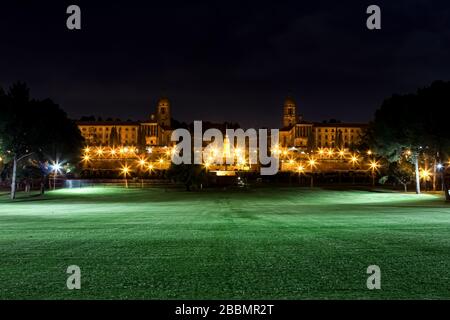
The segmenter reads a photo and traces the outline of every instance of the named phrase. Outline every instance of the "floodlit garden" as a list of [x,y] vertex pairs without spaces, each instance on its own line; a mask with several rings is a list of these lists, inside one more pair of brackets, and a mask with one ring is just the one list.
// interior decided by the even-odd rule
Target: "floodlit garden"
[[[319,299],[352,298],[371,299],[390,298],[409,299],[450,298],[450,205],[444,202],[441,195],[403,193],[289,188],[258,188],[246,190],[213,190],[194,192],[160,188],[135,189],[95,187],[52,191],[41,197],[32,197],[20,193],[13,203],[6,194],[0,195],[0,299],[80,299],[97,298],[142,299]],[[81,290],[68,290],[66,285],[68,265],[78,265],[81,270]],[[368,265],[378,265],[381,270],[381,290],[368,290],[366,285]]]

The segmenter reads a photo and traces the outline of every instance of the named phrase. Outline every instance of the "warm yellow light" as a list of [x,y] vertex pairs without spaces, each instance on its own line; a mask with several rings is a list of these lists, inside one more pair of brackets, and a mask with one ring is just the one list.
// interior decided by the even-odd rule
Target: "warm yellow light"
[[122,154],[126,151],[125,150],[124,148],[120,148],[119,151],[120,154]]
[[372,151],[370,150],[368,150],[367,153],[368,155],[372,155]]
[[341,158],[345,156],[345,151],[343,150],[339,150],[339,155]]
[[350,159],[350,161],[353,165],[359,162],[359,158],[355,155],[352,155]]
[[205,168],[209,168],[210,167],[210,163],[208,162],[207,162],[204,164]]
[[96,151],[99,156],[102,156],[104,152],[103,150],[104,149],[100,147],[96,149],[98,150]]
[[164,163],[164,159],[160,158],[162,159],[159,159],[159,163],[162,164]]
[[0,155],[0,162],[4,161],[3,160],[3,159]]
[[429,169],[421,169],[419,174],[420,178],[426,181],[428,181],[432,175]]
[[127,147],[126,147],[122,150],[126,153],[130,152],[129,151],[129,148]]
[[85,147],[84,150],[85,153],[89,153],[90,152],[90,148],[89,147]]
[[333,149],[328,149],[328,153],[327,151],[328,156],[331,156],[329,157],[333,156],[334,152]]
[[287,155],[288,154],[287,150],[284,150],[283,153],[283,155]]
[[406,150],[406,152],[405,152],[407,156],[410,156],[412,154],[411,150]]
[[154,167],[152,166],[154,165],[150,164],[148,166],[148,170],[151,171],[152,171]]
[[370,169],[375,170],[379,168],[380,166],[380,164],[376,161],[370,161],[369,165],[370,167]]
[[83,160],[85,161],[89,161],[90,160],[90,156],[87,154],[83,156]]
[[131,171],[129,167],[127,166],[129,165],[125,165],[123,166],[122,166],[121,170],[121,174],[125,176],[125,178],[130,171]]
[[239,157],[238,162],[240,165],[245,165],[246,163],[246,162],[245,158],[241,157]]
[[276,154],[280,154],[281,152],[279,148],[279,145],[275,145],[271,150],[272,153]]
[[294,164],[294,160],[292,159],[290,159],[289,162],[289,164],[292,164],[290,165]]
[[110,154],[114,156],[116,154],[116,150],[115,149],[111,149],[110,153],[112,153]]
[[297,167],[297,171],[300,173],[304,172],[304,168],[305,169],[303,165],[300,165]]
[[317,164],[317,160],[313,158],[310,158],[308,161],[308,163],[311,168],[311,169],[315,167]]
[[326,151],[322,148],[318,148],[320,149],[318,151],[319,155],[323,155],[325,152]]
[[146,151],[147,149],[147,153],[151,154],[153,150],[152,149],[151,147],[147,147]]
[[138,164],[142,167],[144,167],[147,163],[146,159],[142,158],[141,157],[138,161]]

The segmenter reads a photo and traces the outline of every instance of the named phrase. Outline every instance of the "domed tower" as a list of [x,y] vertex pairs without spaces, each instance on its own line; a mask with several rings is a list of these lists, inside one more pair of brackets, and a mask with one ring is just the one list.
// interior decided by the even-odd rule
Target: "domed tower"
[[170,102],[168,98],[164,97],[163,97],[158,100],[156,114],[156,119],[159,125],[164,128],[170,128],[171,126],[171,113]]
[[283,127],[290,127],[296,124],[297,120],[296,103],[293,98],[289,97],[287,97],[284,103],[283,110]]

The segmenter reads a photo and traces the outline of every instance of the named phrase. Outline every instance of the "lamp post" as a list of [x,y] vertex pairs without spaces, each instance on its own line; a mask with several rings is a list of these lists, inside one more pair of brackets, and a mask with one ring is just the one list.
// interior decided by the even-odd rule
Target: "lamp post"
[[61,171],[61,165],[60,163],[56,161],[56,162],[54,161],[51,165],[50,167],[52,172],[53,172],[53,190],[57,189],[56,188],[56,178],[57,174]]
[[[359,158],[354,154],[353,154],[350,159],[350,161],[352,165],[352,169],[355,170],[355,165],[359,162]],[[353,172],[353,175],[352,184],[355,184],[355,172]]]
[[310,187],[313,188],[314,186],[314,179],[313,181],[314,175],[313,177],[314,172],[315,171],[313,171],[317,163],[317,162],[314,158],[310,158],[308,162],[309,165],[311,170],[311,182]]
[[301,175],[304,171],[304,166],[300,164],[297,168],[298,176],[298,181],[300,185],[301,183]]
[[128,188],[128,184],[127,175],[129,174],[130,170],[128,166],[129,165],[124,165],[121,170],[122,174],[124,175],[125,183],[126,188]]
[[443,187],[444,182],[444,178],[443,171],[444,171],[443,169],[445,168],[443,164],[442,163],[438,163],[436,166],[436,170],[438,174],[439,172],[439,177],[441,184],[441,191],[444,190],[444,185]]
[[369,165],[372,173],[372,185],[374,188],[375,184],[375,172],[379,167],[379,163],[377,161],[373,160],[371,160]]

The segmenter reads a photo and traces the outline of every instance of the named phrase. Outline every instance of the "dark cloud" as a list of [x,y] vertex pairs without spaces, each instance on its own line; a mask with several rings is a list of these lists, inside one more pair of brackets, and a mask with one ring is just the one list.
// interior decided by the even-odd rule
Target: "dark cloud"
[[211,2],[166,1],[157,3],[130,1],[114,4],[89,1],[74,1],[82,7],[82,31],[70,32],[65,27],[65,9],[70,3],[66,1],[30,3],[20,2],[2,5],[0,13],[0,29],[2,33],[0,56],[0,85],[6,86],[17,80],[27,81],[36,97],[51,97],[65,108],[73,118],[89,114],[138,119],[145,118],[153,109],[157,97],[163,93],[172,98],[175,117],[182,120],[204,119],[238,121],[244,125],[278,126],[280,122],[280,107],[286,94],[291,94],[298,100],[299,110],[308,119],[338,118],[349,121],[368,121],[384,98],[395,92],[412,91],[437,79],[450,79],[450,4],[446,1],[376,1],[382,9],[382,31],[370,31],[365,28],[366,9],[371,3],[363,1],[318,1],[306,4],[301,1],[277,2]]

